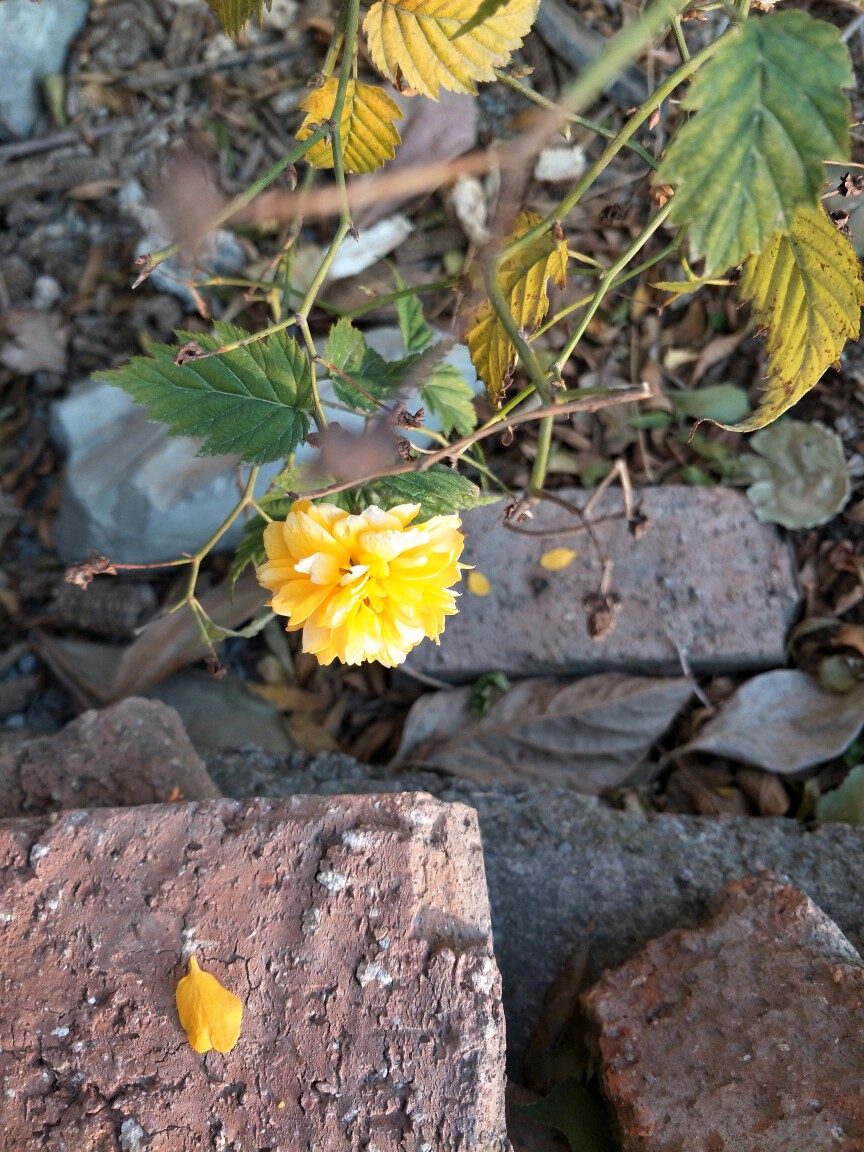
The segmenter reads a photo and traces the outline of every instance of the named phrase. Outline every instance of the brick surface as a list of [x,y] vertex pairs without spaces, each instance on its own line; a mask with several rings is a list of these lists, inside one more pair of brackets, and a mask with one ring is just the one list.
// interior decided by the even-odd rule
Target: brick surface
[[[0,973],[0,1144],[4,1149],[103,1152],[261,1152],[428,1152],[504,1148],[504,1030],[476,814],[462,805],[444,805],[424,793],[387,796],[203,802],[179,806],[73,812],[0,824],[0,923],[3,963]],[[193,947],[202,965],[245,1000],[240,1040],[230,1054],[195,1054],[175,1019],[174,991]]]
[[[666,674],[681,672],[676,644],[685,650],[694,671],[728,671],[773,667],[783,663],[785,637],[798,609],[799,595],[790,550],[775,528],[758,522],[745,495],[734,490],[662,486],[641,492],[641,509],[651,520],[640,539],[632,538],[622,518],[597,527],[597,538],[615,564],[613,586],[622,603],[614,631],[599,642],[588,637],[583,598],[598,589],[601,571],[597,556],[585,536],[523,536],[503,528],[501,503],[462,514],[467,543],[464,559],[490,578],[491,594],[477,598],[464,589],[458,616],[448,619],[440,647],[426,642],[409,655],[408,667],[443,679],[464,680],[496,668],[514,677],[620,670],[647,671]],[[573,516],[542,501],[525,527],[538,528],[575,523]],[[545,572],[538,564],[543,553],[561,545],[579,550],[576,560],[561,572]],[[609,491],[599,500],[599,513],[621,515],[621,491]],[[587,494],[573,490],[560,495],[582,504]]]
[[832,1152],[837,1148],[860,1152],[864,1145],[864,964],[836,925],[799,890],[766,873],[730,884],[716,916],[701,930],[674,931],[653,942],[628,964],[606,975],[582,1000],[595,1028],[602,1087],[616,1110],[624,1152],[793,1152]]
[[221,795],[189,739],[177,712],[163,704],[133,697],[101,711],[87,711],[55,736],[39,737],[0,754],[0,819],[72,808],[137,805],[184,799],[188,800],[214,798]]

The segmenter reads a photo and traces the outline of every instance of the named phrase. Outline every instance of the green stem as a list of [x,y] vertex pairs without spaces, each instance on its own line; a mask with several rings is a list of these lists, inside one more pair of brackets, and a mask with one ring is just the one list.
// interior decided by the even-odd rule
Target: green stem
[[175,611],[187,603],[194,601],[196,587],[202,561],[209,553],[230,528],[245,508],[254,502],[254,491],[258,478],[260,470],[259,466],[252,466],[243,493],[234,508],[210,538],[191,558],[191,566],[186,595],[171,611]]
[[574,112],[592,103],[620,74],[678,14],[690,6],[691,0],[655,0],[654,4],[638,19],[621,30],[607,42],[602,53],[581,73],[565,92],[562,102],[566,107]]
[[[557,113],[563,120],[585,128],[608,139],[615,139],[617,133],[612,129],[592,120],[571,112],[535,91],[505,70],[495,68],[495,74],[497,79],[529,100],[549,111]],[[658,167],[658,161],[638,142],[628,141],[626,146],[635,152],[654,170]]]
[[[719,37],[679,67],[643,104],[571,190],[545,219],[503,247],[491,262],[485,281],[492,307],[514,346],[525,369],[544,401],[548,403],[551,396],[548,380],[530,346],[520,333],[500,287],[500,275],[504,263],[546,233],[571,211],[630,138],[682,81],[686,79],[717,51],[725,37]],[[638,27],[653,28],[658,19],[657,12],[669,10],[670,0],[660,0],[648,13],[653,15],[651,20],[646,16]],[[628,27],[614,39],[607,53],[619,38],[630,32]],[[624,42],[632,47],[637,41],[631,34]],[[682,0],[673,0],[673,6],[684,7]],[[581,78],[575,83],[580,94],[583,82]],[[622,53],[616,48],[616,57]],[[605,86],[605,78],[599,89]]]
[[411,287],[406,287],[387,294],[377,295],[368,303],[350,310],[340,311],[340,317],[352,320],[359,318],[375,310],[381,306],[410,297],[416,296],[435,291],[453,289],[460,281],[459,275]]
[[[656,254],[630,269],[625,274],[618,277],[613,282],[608,284],[607,292],[617,288],[640,275],[669,256],[678,252],[678,242],[674,241]],[[541,327],[532,335],[532,340],[544,334],[569,315],[591,303],[594,298],[594,292],[570,304],[545,321]]]
[[690,59],[690,52],[683,33],[681,16],[677,14],[672,24],[672,30],[682,62],[685,63]]
[[590,188],[612,160],[639,128],[682,82],[687,79],[718,51],[726,37],[727,33],[709,44],[683,64],[645,101],[595,162],[583,175],[570,191],[542,221],[508,244],[499,254],[497,259],[501,264],[545,234],[556,222],[564,219]]
[[554,417],[546,416],[540,422],[536,452],[530,480],[529,489],[531,495],[537,495],[542,491],[546,476],[549,460]]
[[341,138],[341,121],[349,81],[351,77],[359,23],[359,0],[344,0],[342,11],[344,18],[343,56],[332,116],[332,137],[331,142],[334,165],[334,174],[341,201],[340,219],[336,231],[294,318],[300,328],[310,361],[311,387],[314,419],[319,430],[326,428],[327,422],[317,384],[316,359],[318,355],[309,327],[308,318],[320,290],[323,285],[338,250],[352,228],[345,177]]
[[531,347],[521,333],[503,293],[500,282],[500,262],[496,259],[492,263],[485,279],[485,285],[490,302],[515,349],[519,358],[533,385],[545,403],[550,403],[552,391],[547,376]]
[[667,218],[672,208],[671,198],[661,210],[654,216],[631,244],[609,268],[575,330],[563,348],[553,367],[553,371],[560,375],[564,367],[597,311],[603,299],[615,284],[616,278]]

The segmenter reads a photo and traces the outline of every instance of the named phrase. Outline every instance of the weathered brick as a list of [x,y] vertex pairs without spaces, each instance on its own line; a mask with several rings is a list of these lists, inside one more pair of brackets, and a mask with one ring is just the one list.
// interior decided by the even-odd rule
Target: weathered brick
[[195,750],[176,711],[161,703],[132,697],[102,711],[87,711],[54,736],[38,737],[0,755],[0,819],[58,811],[65,808],[140,805],[175,800],[217,798],[220,794]]
[[[525,536],[504,528],[501,503],[462,514],[467,543],[463,559],[488,576],[492,592],[481,598],[464,591],[459,614],[448,620],[439,647],[424,642],[408,656],[409,668],[448,680],[466,680],[496,668],[514,677],[628,670],[667,674],[681,671],[676,644],[685,651],[694,671],[728,671],[773,667],[783,663],[785,636],[798,608],[799,594],[789,548],[776,529],[758,522],[745,495],[734,490],[662,486],[636,494],[650,522],[639,539],[632,538],[623,519],[621,491],[609,491],[599,499],[598,513],[620,517],[596,527],[596,536],[614,564],[613,587],[621,602],[614,630],[602,640],[590,639],[582,600],[598,589],[602,568],[586,536]],[[548,502],[541,502],[524,526],[532,529],[579,523],[573,516]],[[547,572],[538,565],[543,553],[561,545],[578,550],[576,561],[559,572]],[[571,489],[560,495],[583,504],[588,494]]]
[[[504,1029],[476,814],[462,805],[446,805],[422,793],[392,796],[203,802],[179,806],[79,811],[0,824],[0,929],[4,962],[0,974],[0,1144],[4,1149],[115,1152],[128,1146],[151,1152],[286,1152],[496,1150],[504,1147]],[[229,1054],[195,1054],[175,1018],[174,991],[193,948],[203,966],[244,999],[241,1039]]]
[[728,885],[716,916],[700,930],[674,931],[651,943],[629,963],[607,974],[582,1000],[596,1030],[601,1082],[616,1111],[624,1152],[681,1152],[684,1148],[721,1152],[827,1152],[864,1149],[864,963],[836,925],[800,891],[766,872]]

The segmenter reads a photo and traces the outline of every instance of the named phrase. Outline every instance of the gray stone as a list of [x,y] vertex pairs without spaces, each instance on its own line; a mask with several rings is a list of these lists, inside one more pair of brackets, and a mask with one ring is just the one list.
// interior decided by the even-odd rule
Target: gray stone
[[[195,455],[200,442],[185,437],[170,437],[165,426],[149,421],[145,410],[120,389],[107,383],[87,382],[74,388],[68,397],[52,406],[52,434],[67,456],[60,506],[54,529],[54,544],[64,563],[82,561],[93,550],[119,563],[150,563],[172,559],[202,546],[234,507],[239,495],[235,457]],[[218,544],[222,550],[236,547],[242,533],[242,521],[237,521]],[[279,466],[262,467],[261,492]]]
[[0,7],[0,119],[13,134],[25,137],[32,131],[41,106],[40,83],[46,76],[63,70],[69,44],[85,25],[89,0],[41,0],[40,4],[27,0],[2,0]]
[[672,928],[696,925],[710,912],[722,884],[766,868],[785,875],[831,916],[857,949],[864,949],[864,829],[832,824],[811,830],[792,820],[639,815],[612,810],[596,800],[540,784],[497,786],[445,779],[429,773],[397,774],[365,767],[346,757],[323,755],[309,761],[299,755],[285,759],[270,757],[251,747],[237,753],[208,759],[208,770],[226,794],[288,795],[299,792],[329,793],[420,789],[476,808],[480,818],[497,956],[503,979],[510,1074],[519,1080],[524,1049],[538,1018],[545,993],[574,949],[590,942],[589,977],[595,980],[604,969],[623,963],[647,942]]
[[[790,549],[776,529],[758,522],[745,495],[729,489],[662,486],[635,494],[650,522],[635,540],[623,520],[621,491],[607,491],[599,500],[597,514],[618,517],[595,527],[596,536],[614,564],[612,586],[621,602],[614,629],[601,640],[588,637],[584,599],[598,591],[602,567],[586,536],[534,536],[513,534],[503,526],[503,503],[473,510],[462,515],[467,541],[463,559],[488,577],[492,591],[482,598],[463,590],[459,614],[448,620],[440,645],[422,644],[409,655],[406,667],[443,680],[467,680],[494,669],[515,677],[633,670],[665,675],[680,672],[679,649],[695,672],[732,672],[783,665],[785,637],[799,606],[799,592]],[[577,518],[548,502],[541,502],[523,526],[531,529],[578,525]],[[546,571],[538,564],[543,553],[563,545],[579,552],[569,567],[556,572]],[[589,494],[566,489],[558,495],[582,505]]]

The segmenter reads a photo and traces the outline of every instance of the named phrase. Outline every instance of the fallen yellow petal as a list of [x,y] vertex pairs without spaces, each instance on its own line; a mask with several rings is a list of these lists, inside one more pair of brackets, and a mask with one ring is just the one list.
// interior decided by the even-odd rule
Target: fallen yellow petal
[[491,590],[491,584],[488,578],[481,572],[474,570],[469,573],[466,579],[467,587],[470,593],[479,596],[485,596],[489,594]]
[[188,974],[179,980],[176,991],[176,1004],[180,1024],[186,1032],[190,1044],[196,1052],[203,1053],[213,1048],[224,1053],[229,1052],[236,1044],[240,1033],[243,1005],[241,1000],[226,988],[210,973],[201,971],[194,955],[190,957]]
[[570,548],[560,547],[545,552],[541,557],[539,562],[541,567],[548,571],[559,571],[569,566],[578,554]]

